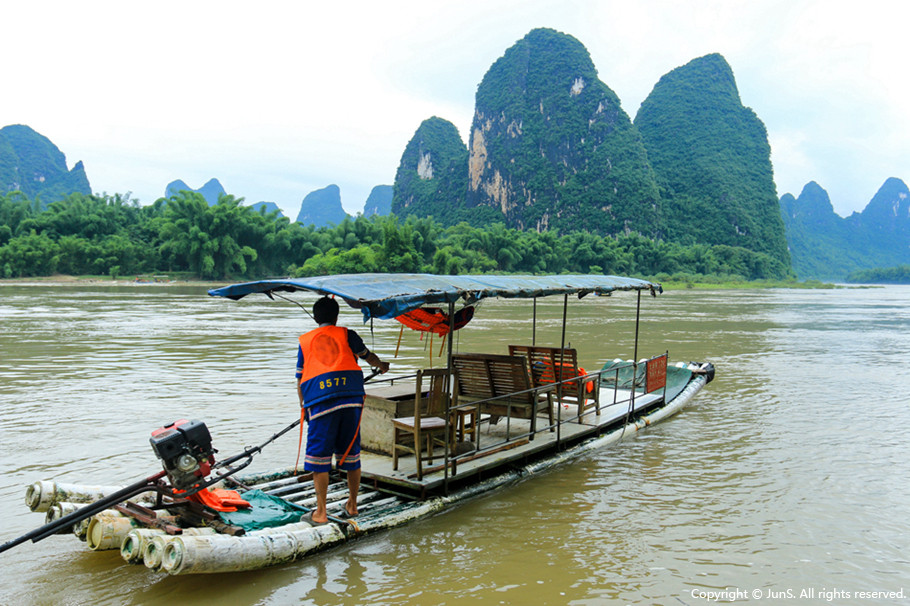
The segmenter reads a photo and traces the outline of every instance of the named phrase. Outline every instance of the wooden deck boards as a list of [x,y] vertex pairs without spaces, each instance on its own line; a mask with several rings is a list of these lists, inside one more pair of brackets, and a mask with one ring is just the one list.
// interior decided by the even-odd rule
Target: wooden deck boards
[[[488,453],[467,453],[464,460],[458,461],[456,475],[449,469],[449,481],[484,473],[491,473],[516,461],[556,448],[557,432],[544,429],[547,422],[546,416],[540,416],[537,420],[538,432],[530,442],[525,435],[529,430],[530,421],[523,419],[511,419],[509,433],[512,438],[506,443],[506,419],[502,418],[495,426],[483,420],[480,432],[480,449],[493,449]],[[417,492],[430,491],[440,488],[445,481],[443,448],[438,448],[439,457],[431,463],[424,463],[424,476],[421,481],[416,479],[416,465],[413,456],[399,457],[399,470],[392,470],[392,457],[365,451],[361,453],[364,483],[392,484]],[[613,388],[601,388],[601,414],[597,416],[592,408],[579,419],[563,421],[559,429],[559,440],[572,442],[596,435],[607,427],[618,423],[629,414],[631,391],[616,390],[615,397]],[[660,395],[636,393],[635,411],[651,406],[660,399]],[[576,407],[570,404],[559,413],[565,418],[575,416]]]

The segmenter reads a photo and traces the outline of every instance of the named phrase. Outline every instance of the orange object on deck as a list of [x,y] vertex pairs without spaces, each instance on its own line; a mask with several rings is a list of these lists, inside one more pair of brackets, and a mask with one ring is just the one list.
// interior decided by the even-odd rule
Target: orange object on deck
[[251,507],[250,503],[242,499],[237,491],[222,489],[212,489],[204,488],[186,499],[197,502],[217,511],[228,512],[236,512],[238,508],[246,509]]
[[[561,372],[558,381],[551,363],[547,362],[543,362],[545,369],[541,377],[544,382],[553,383],[564,381],[568,381],[572,376],[573,369],[571,364],[556,363],[560,368]],[[593,393],[594,387],[594,382],[589,380],[585,384],[585,389],[586,393]],[[584,368],[579,367],[575,376],[582,377],[588,374]],[[575,382],[566,382],[565,386],[572,389],[576,388]]]

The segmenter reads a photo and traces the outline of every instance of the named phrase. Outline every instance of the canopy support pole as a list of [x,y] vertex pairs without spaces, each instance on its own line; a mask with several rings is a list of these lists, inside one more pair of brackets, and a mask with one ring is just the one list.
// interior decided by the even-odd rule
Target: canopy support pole
[[536,332],[537,310],[537,298],[536,296],[532,298],[533,302],[532,323],[532,347],[536,345]]
[[557,437],[556,435],[557,451],[561,446],[561,419],[563,387],[562,378],[564,366],[561,366],[564,362],[566,339],[567,312],[568,302],[568,294],[564,294],[562,322],[560,352],[561,350],[560,367],[554,370],[554,376],[557,380],[556,392],[557,396]]
[[[636,316],[635,329],[635,334],[633,356],[633,361],[637,370],[638,356],[639,335],[640,317],[641,290],[637,290]],[[634,387],[634,377],[633,379],[633,389]]]
[[[454,335],[455,327],[455,302],[449,302],[448,314],[449,326],[449,335]],[[447,344],[447,368],[451,370],[452,369],[453,343],[454,339],[449,338]]]
[[[619,440],[622,441],[624,436],[625,430],[634,411],[636,390],[635,392],[638,364],[638,347],[639,337],[640,315],[641,290],[637,290],[637,296],[636,311],[635,334],[633,354],[633,362],[632,366],[633,374],[630,387],[631,391],[629,405],[623,425]],[[617,384],[619,375],[617,370]]]
[[641,290],[637,290],[636,312],[635,335],[633,359],[633,375],[631,389],[631,408],[634,412],[635,396],[636,392],[635,387],[637,377],[638,363],[639,334],[640,326],[640,314]]
[[[453,338],[447,338],[447,377],[448,381],[445,387],[449,395],[445,419],[446,427],[445,437],[444,466],[444,476],[443,491],[447,497],[449,493],[449,462],[450,454],[449,445],[450,425],[452,422],[452,413],[451,408],[452,404],[458,405],[454,400],[453,361]],[[455,301],[450,301],[448,307],[449,335],[454,335],[455,327]],[[453,464],[453,473],[457,473],[457,460]]]

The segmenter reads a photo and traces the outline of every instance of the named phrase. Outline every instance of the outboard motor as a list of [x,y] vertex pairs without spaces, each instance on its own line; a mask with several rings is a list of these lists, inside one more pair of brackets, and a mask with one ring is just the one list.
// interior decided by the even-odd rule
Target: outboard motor
[[215,461],[214,454],[216,450],[212,447],[210,434],[205,424],[200,421],[182,419],[151,432],[150,442],[153,450],[162,463],[172,487],[179,490],[187,490],[209,474]]

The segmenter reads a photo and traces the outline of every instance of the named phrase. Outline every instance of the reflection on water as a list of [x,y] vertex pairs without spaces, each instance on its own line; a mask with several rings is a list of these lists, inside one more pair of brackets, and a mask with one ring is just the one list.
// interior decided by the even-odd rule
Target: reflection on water
[[[910,516],[906,460],[910,443],[909,288],[882,289],[825,291],[667,292],[656,300],[643,297],[640,357],[670,350],[671,360],[710,360],[718,366],[717,379],[679,416],[623,443],[441,514],[286,566],[243,574],[176,578],[125,564],[116,553],[92,553],[66,535],[22,545],[2,555],[4,604],[166,604],[191,600],[203,604],[520,603],[694,603],[692,589],[836,587],[847,590],[900,590],[907,577]],[[296,418],[296,400],[291,383],[297,334],[311,326],[298,308],[256,297],[237,302],[210,299],[200,289],[3,286],[0,296],[0,543],[40,526],[44,516],[26,513],[22,497],[26,483],[47,478],[93,483],[128,483],[159,470],[147,441],[150,430],[181,417],[204,419],[224,456],[261,442]],[[570,301],[567,337],[589,371],[614,357],[633,358],[635,294]],[[531,342],[530,302],[489,301],[455,341],[461,351],[505,351],[507,344]],[[398,324],[378,321],[371,330],[353,310],[342,318],[385,358],[392,358],[399,338]],[[537,343],[559,344],[562,300],[539,301]],[[411,369],[427,364],[430,346],[411,333],[403,336],[394,369]],[[296,457],[296,440],[284,437],[256,458],[256,468],[286,466]]]

